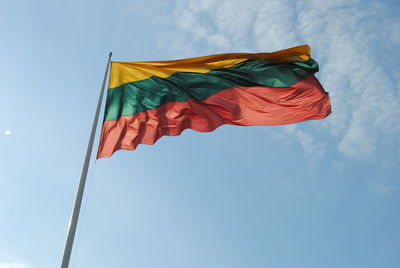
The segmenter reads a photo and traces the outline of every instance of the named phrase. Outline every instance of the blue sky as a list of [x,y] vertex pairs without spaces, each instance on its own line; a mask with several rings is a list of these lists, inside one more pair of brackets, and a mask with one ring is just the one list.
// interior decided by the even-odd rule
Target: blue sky
[[111,158],[92,162],[77,236],[70,267],[214,268],[359,267],[399,267],[400,229],[400,162],[400,77],[398,59],[400,44],[400,6],[397,1],[334,0],[330,1],[261,0],[133,1],[124,0],[106,1],[30,1],[2,1],[0,12],[0,49],[2,56],[0,67],[0,150],[0,268],[51,268],[59,266],[65,241],[68,222],[71,213],[108,52],[112,51],[114,60],[125,61],[164,60],[228,52],[268,52],[308,43],[312,48],[314,58],[321,64],[318,77],[331,96],[333,114],[326,119],[285,126],[236,127],[225,126],[206,134],[188,130],[178,137],[163,137],[153,146],[141,145],[135,152],[119,151]]

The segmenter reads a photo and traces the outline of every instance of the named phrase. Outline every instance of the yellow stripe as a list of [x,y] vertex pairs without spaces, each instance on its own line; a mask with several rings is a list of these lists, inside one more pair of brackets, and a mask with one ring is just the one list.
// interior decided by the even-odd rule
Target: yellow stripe
[[129,62],[112,62],[109,88],[114,88],[126,83],[133,82],[146,79],[150,77],[155,76],[162,78],[166,78],[176,72],[187,72],[206,73],[214,69],[231,67],[239,63],[249,59],[260,59],[275,62],[303,62],[309,60],[311,54],[309,45],[304,45],[270,53],[239,53],[221,54],[170,61]]

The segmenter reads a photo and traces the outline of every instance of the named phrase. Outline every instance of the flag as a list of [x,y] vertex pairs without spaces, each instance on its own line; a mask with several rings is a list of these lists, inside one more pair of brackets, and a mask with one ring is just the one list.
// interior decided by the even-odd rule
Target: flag
[[162,136],[178,136],[187,128],[202,132],[210,132],[224,124],[245,126],[289,124],[302,121],[325,118],[331,112],[329,96],[314,75],[318,70],[318,63],[311,58],[310,47],[305,45],[270,53],[232,53],[169,61],[135,62],[112,62],[104,119],[97,158],[109,157],[119,149],[133,150],[140,144],[153,144]]

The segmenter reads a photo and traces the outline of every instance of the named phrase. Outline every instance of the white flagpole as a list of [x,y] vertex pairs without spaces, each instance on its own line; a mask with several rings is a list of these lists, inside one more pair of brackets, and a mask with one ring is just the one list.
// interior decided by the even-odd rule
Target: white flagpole
[[95,115],[88,144],[87,150],[82,170],[79,184],[72,215],[70,220],[68,232],[63,255],[61,266],[61,268],[68,268],[71,254],[79,216],[85,185],[87,177],[88,169],[90,162],[91,155],[93,147],[94,139],[98,120],[105,87],[108,72],[111,60],[112,52],[110,52],[105,73],[103,82],[99,98]]

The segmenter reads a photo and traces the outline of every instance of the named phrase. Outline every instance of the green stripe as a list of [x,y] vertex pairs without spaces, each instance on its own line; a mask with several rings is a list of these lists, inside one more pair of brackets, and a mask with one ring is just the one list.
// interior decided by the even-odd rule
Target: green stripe
[[117,87],[108,90],[104,121],[112,120],[116,120],[121,116],[130,116],[151,109],[155,109],[166,103],[175,102],[184,102],[192,99],[202,101],[214,94],[229,88],[241,86],[249,87],[254,86],[288,87],[300,81],[310,74],[318,71],[318,63],[311,59],[306,62],[286,63],[273,63],[260,60],[247,60],[232,67],[213,70],[207,73],[199,73],[177,72],[166,78],[152,77],[144,80],[127,83]]

